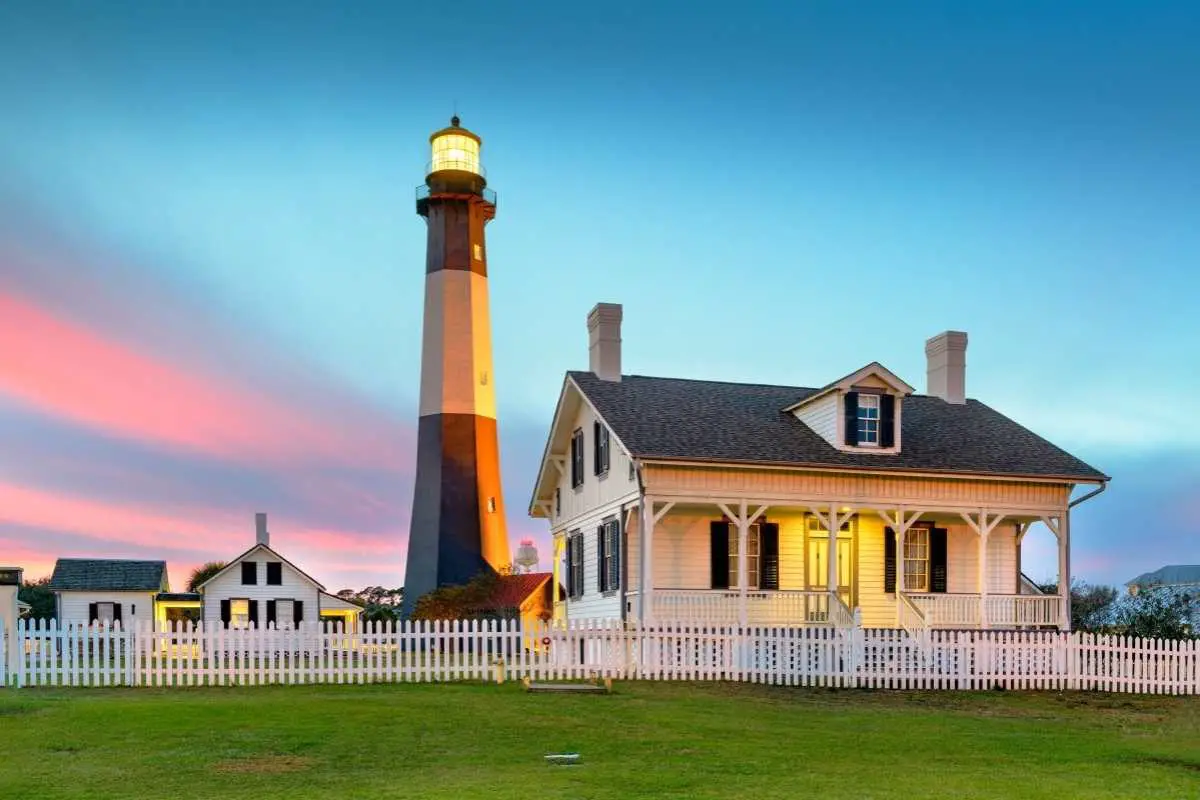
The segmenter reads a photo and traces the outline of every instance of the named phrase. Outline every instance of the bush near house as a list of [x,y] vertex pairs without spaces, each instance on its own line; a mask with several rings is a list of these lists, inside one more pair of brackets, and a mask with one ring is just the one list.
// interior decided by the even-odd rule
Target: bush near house
[[[1104,613],[1118,595],[1118,590],[1111,586],[1092,584],[1076,579],[1071,582],[1071,624],[1072,630],[1099,632],[1105,623]],[[1038,585],[1040,590],[1048,594],[1058,594],[1058,584],[1054,582],[1046,582]]]
[[[1175,591],[1168,587],[1157,588],[1149,587],[1136,595],[1120,594],[1115,587],[1090,584],[1077,580],[1072,582],[1071,597],[1072,629],[1087,632],[1153,638],[1174,639],[1189,638],[1197,634],[1192,623],[1200,606],[1200,597],[1192,593]],[[1038,585],[1043,592],[1057,594],[1057,584],[1049,582]]]
[[411,619],[422,620],[459,619],[489,619],[514,620],[520,618],[520,608],[515,606],[497,606],[493,601],[499,585],[500,575],[494,572],[485,571],[478,574],[469,583],[458,586],[443,586],[419,598],[414,607]]

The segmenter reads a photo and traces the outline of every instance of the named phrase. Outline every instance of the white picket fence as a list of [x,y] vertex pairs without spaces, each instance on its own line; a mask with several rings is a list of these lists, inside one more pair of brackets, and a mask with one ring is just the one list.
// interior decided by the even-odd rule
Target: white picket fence
[[619,622],[582,622],[566,626],[523,626],[518,622],[449,621],[367,625],[355,633],[313,622],[294,629],[231,629],[185,625],[172,629],[66,626],[21,621],[4,649],[15,662],[0,661],[2,685],[20,687],[75,686],[210,686],[271,684],[484,681],[528,678],[539,680],[602,678],[634,680],[718,680],[791,685],[907,689],[1055,689],[1164,694],[1200,694],[1200,641],[1138,640],[1078,633],[929,630],[916,639],[902,630],[664,624],[647,626]]

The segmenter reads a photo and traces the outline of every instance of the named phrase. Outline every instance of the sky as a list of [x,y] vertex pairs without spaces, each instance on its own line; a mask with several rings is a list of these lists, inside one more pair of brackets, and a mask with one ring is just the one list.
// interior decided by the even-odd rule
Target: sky
[[[268,511],[274,544],[332,589],[401,585],[415,454],[426,227],[412,204],[428,158],[428,136],[454,113],[484,138],[483,159],[500,204],[488,231],[495,378],[511,545],[530,534],[548,554],[547,525],[524,516],[564,371],[587,367],[586,313],[596,301],[624,303],[624,372],[817,387],[875,359],[923,391],[924,339],[948,328],[969,331],[967,391],[1112,476],[1109,490],[1077,508],[1071,532],[1075,575],[1113,584],[1168,563],[1200,563],[1200,320],[1193,310],[1200,285],[1200,7],[1193,3],[827,2],[704,4],[388,3],[8,0],[0,8],[0,560],[43,576],[58,556],[167,558],[176,589],[199,562],[232,558],[253,543],[253,512]],[[1026,573],[1054,576],[1053,538],[1045,530],[1027,540]]]

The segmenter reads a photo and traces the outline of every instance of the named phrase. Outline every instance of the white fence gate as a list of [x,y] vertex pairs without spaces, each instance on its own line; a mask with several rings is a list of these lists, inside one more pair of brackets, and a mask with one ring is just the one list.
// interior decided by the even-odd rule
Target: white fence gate
[[404,682],[519,679],[719,680],[790,685],[916,689],[1056,689],[1167,694],[1200,694],[1200,641],[1148,640],[1063,632],[927,631],[918,641],[901,630],[807,628],[666,624],[645,626],[617,621],[573,623],[569,626],[523,626],[518,622],[455,621],[367,624],[356,633],[319,623],[302,623],[299,628],[230,630],[186,623],[167,629],[149,627],[71,626],[21,621],[0,654],[0,685],[20,687],[170,686]]

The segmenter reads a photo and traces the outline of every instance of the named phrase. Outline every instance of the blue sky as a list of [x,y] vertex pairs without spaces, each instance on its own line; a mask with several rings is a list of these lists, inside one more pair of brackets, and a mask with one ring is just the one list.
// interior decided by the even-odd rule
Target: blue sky
[[[1200,426],[1196,426],[1200,325],[1193,311],[1200,257],[1200,10],[1192,3],[746,3],[707,10],[692,4],[502,4],[67,2],[18,0],[0,11],[0,294],[18,325],[4,341],[39,358],[0,379],[0,433],[15,445],[0,462],[0,559],[43,565],[55,554],[167,555],[174,569],[242,550],[256,509],[278,518],[279,545],[325,566],[334,584],[399,583],[411,488],[411,431],[415,422],[425,229],[411,202],[428,156],[427,136],[456,110],[484,139],[484,160],[501,203],[488,232],[497,388],[512,539],[545,530],[522,515],[564,369],[587,367],[585,313],[597,301],[623,302],[625,372],[817,386],[875,359],[923,389],[923,339],[949,327],[970,332],[968,391],[1114,476],[1111,490],[1080,508],[1073,531],[1077,575],[1116,582],[1166,563],[1200,563]],[[1048,534],[1028,553],[1035,578],[1052,571]],[[240,422],[226,431],[212,408]]]

